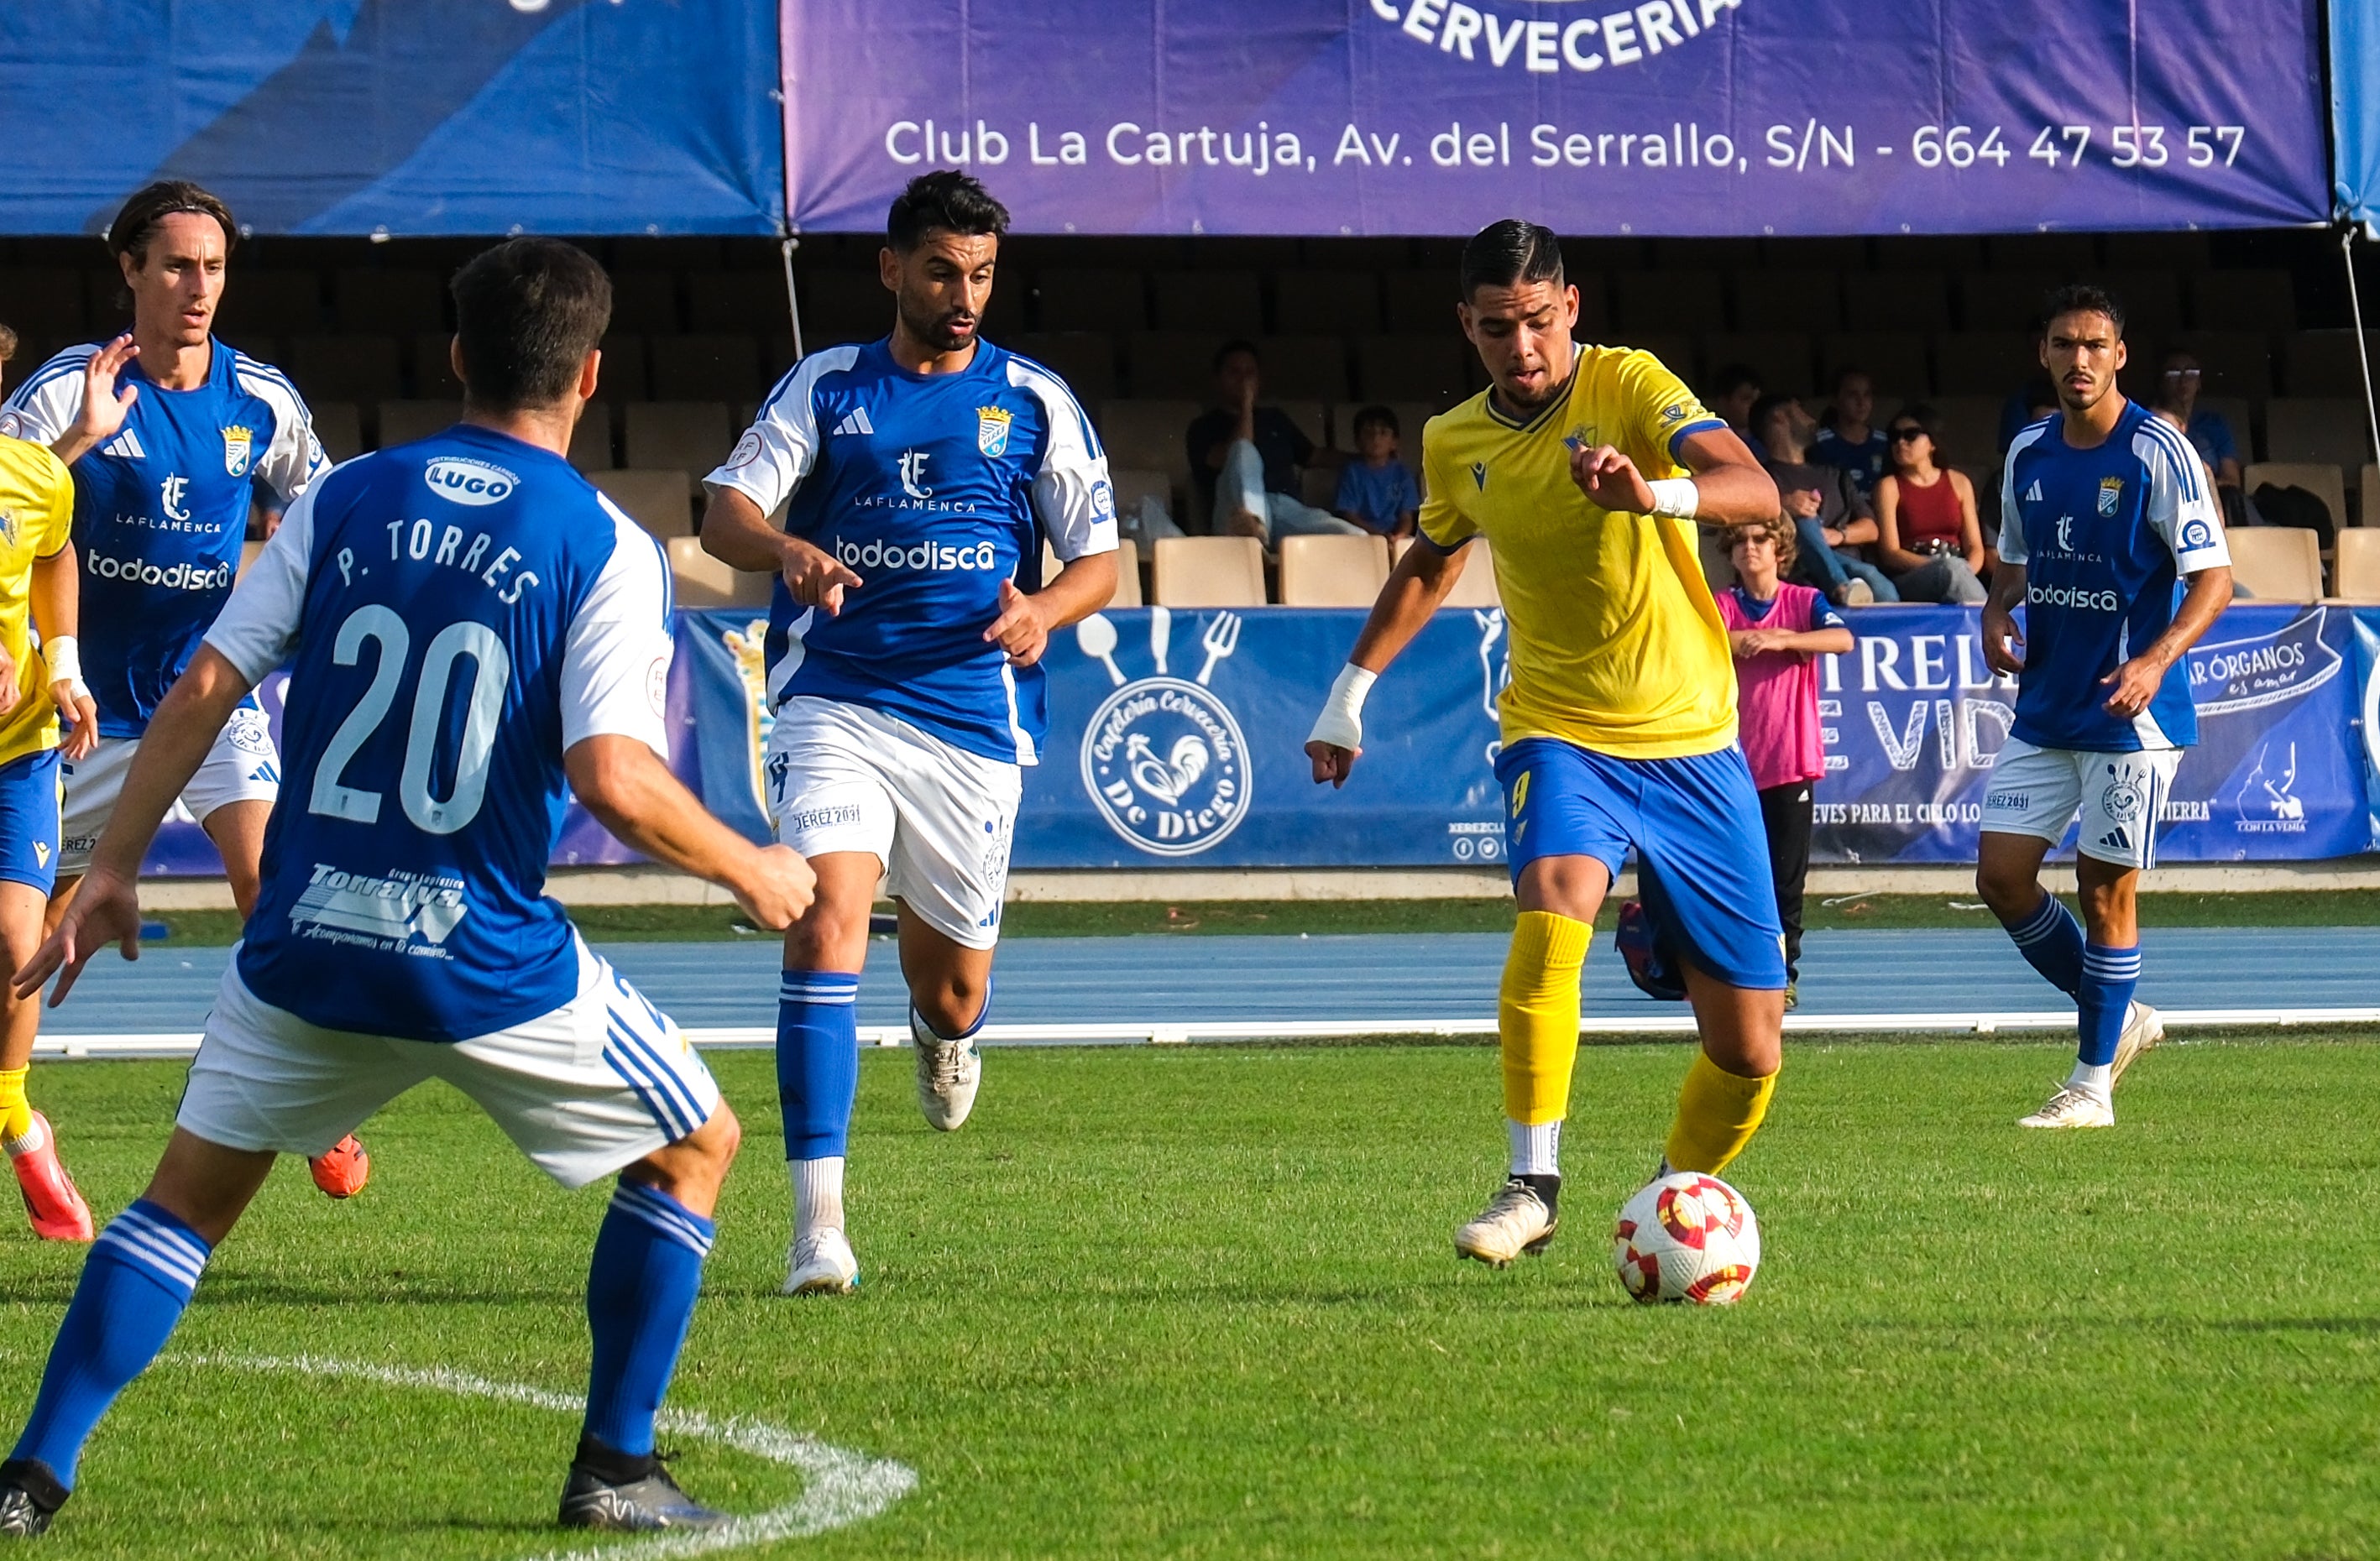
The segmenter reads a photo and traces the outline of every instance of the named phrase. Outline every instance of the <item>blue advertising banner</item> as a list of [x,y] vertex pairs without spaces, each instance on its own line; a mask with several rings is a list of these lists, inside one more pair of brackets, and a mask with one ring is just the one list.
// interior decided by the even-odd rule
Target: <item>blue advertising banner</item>
[[2380,612],[2367,610],[2356,612],[2354,622],[2360,684],[2355,733],[2364,763],[2366,789],[2371,804],[2372,850],[2380,851]]
[[1032,233],[1460,234],[1518,212],[1574,235],[1874,234],[2274,225],[2322,222],[2331,211],[2315,0],[2183,0],[2015,6],[1986,0],[1216,0],[1192,7],[1136,0],[781,0],[787,212],[801,230],[877,232],[900,184],[929,167],[964,165],[984,178]]
[[7,6],[0,50],[0,232],[97,233],[128,193],[154,177],[191,178],[222,194],[242,224],[257,232],[352,235],[778,233],[782,224],[782,125],[773,101],[776,19],[755,0],[48,0]]

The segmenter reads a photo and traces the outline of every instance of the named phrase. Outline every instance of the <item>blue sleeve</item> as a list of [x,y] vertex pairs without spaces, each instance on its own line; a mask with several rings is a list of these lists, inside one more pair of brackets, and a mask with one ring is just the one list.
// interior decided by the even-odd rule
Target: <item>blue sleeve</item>
[[1812,630],[1821,630],[1849,627],[1848,622],[1840,612],[1821,595],[1812,607]]
[[1417,478],[1411,467],[1400,463],[1398,466],[1401,481],[1398,513],[1399,516],[1408,512],[1417,512],[1420,506],[1421,496]]
[[2200,423],[2199,433],[2205,441],[2211,454],[2211,465],[2228,459],[2237,459],[2237,446],[2227,418],[2220,413],[2209,411],[2199,414],[2192,421]]
[[1341,467],[1334,493],[1331,508],[1338,512],[1362,509],[1358,465],[1351,462]]

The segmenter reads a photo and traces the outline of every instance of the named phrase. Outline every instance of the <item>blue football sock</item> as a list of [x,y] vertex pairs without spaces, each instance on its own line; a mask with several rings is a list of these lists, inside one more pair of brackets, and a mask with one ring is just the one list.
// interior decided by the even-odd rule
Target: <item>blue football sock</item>
[[2139,945],[2120,949],[2094,944],[2086,946],[2082,961],[2082,977],[2079,993],[2079,1061],[2091,1067],[2112,1063],[2143,966]]
[[2084,977],[2084,932],[2075,916],[2055,895],[2045,892],[2038,907],[2019,923],[2005,926],[2021,953],[2038,973],[2069,997],[2079,998]]
[[785,969],[781,981],[776,1060],[787,1160],[802,1160],[844,1156],[857,1079],[856,974]]
[[593,1345],[585,1432],[613,1450],[638,1458],[654,1449],[653,1423],[685,1339],[717,1226],[653,1187],[623,1178],[619,1182],[597,1240],[590,1265],[587,1306]]
[[34,1408],[11,1457],[41,1460],[70,1489],[84,1442],[115,1398],[161,1351],[186,1308],[211,1253],[211,1245],[176,1217],[151,1202],[138,1200],[109,1224],[92,1247],[51,1352]]

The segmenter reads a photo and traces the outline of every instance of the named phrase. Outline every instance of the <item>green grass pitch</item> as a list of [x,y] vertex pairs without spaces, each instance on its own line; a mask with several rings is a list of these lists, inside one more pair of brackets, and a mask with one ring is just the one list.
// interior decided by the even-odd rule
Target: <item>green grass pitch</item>
[[[1767,1259],[1749,1299],[1731,1313],[1637,1308],[1610,1274],[1609,1219],[1650,1168],[1687,1055],[1679,1046],[1591,1047],[1581,1055],[1567,1145],[1566,1228],[1549,1255],[1500,1274],[1452,1261],[1449,1233],[1492,1190],[1503,1162],[1492,1050],[1422,1046],[994,1051],[974,1122],[938,1138],[916,1116],[906,1052],[865,1057],[849,1202],[866,1289],[851,1301],[780,1300],[785,1205],[767,1056],[714,1058],[748,1134],[673,1404],[762,1419],[916,1469],[917,1492],[859,1526],[742,1555],[1040,1556],[2347,1556],[2380,1549],[2380,1322],[2372,1102],[2380,1095],[2380,1047],[2274,1035],[2169,1046],[2127,1081],[2114,1132],[2033,1136],[2011,1126],[2064,1072],[2057,1042],[1796,1046],[1768,1128],[1731,1176],[1761,1215]],[[546,1526],[577,1425],[570,1415],[414,1389],[254,1374],[212,1360],[302,1353],[578,1391],[585,1368],[580,1285],[603,1193],[560,1194],[455,1094],[432,1085],[371,1124],[375,1185],[352,1205],[330,1205],[288,1162],[218,1257],[167,1356],[103,1423],[45,1552],[59,1556],[356,1558],[541,1555],[575,1548]],[[178,1095],[175,1064],[42,1065],[32,1083],[103,1217],[138,1192]],[[0,1245],[0,1416],[18,1423],[81,1258],[14,1229]],[[743,1511],[793,1500],[799,1476],[714,1445],[686,1444],[679,1472],[697,1495]]]

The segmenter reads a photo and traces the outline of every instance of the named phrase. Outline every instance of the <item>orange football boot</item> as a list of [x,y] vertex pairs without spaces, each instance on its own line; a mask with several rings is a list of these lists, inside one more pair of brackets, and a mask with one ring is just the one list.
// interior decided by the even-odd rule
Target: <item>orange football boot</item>
[[370,1157],[355,1135],[348,1134],[322,1155],[309,1159],[309,1167],[313,1181],[323,1193],[335,1200],[343,1200],[354,1196],[364,1189],[370,1178]]
[[6,1142],[5,1146],[20,1189],[33,1230],[42,1240],[90,1243],[96,1235],[90,1211],[62,1163],[56,1150],[54,1131],[43,1114],[34,1111],[31,1130],[21,1138]]

